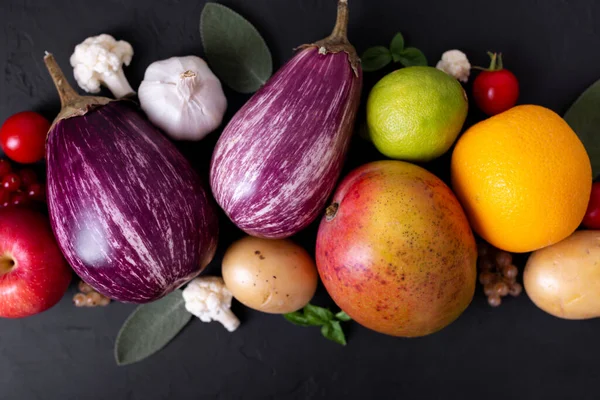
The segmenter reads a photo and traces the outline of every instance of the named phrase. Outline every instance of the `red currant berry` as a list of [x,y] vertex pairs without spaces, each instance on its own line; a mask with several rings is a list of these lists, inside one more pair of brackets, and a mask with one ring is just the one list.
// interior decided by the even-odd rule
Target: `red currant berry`
[[10,203],[10,193],[2,188],[0,188],[0,207],[4,207],[9,205]]
[[44,186],[39,183],[33,183],[28,187],[27,191],[27,195],[34,200],[43,201],[45,200],[45,195]]
[[21,182],[19,175],[13,172],[12,172],[10,173],[9,173],[5,176],[4,177],[2,181],[2,186],[5,190],[9,192],[13,192],[19,189]]
[[10,194],[10,204],[15,205],[15,206],[26,202],[27,198],[26,194],[21,191],[17,191]]
[[35,172],[31,169],[23,169],[19,171],[19,175],[21,179],[21,184],[23,188],[27,188],[28,187],[32,184],[37,182],[37,176]]

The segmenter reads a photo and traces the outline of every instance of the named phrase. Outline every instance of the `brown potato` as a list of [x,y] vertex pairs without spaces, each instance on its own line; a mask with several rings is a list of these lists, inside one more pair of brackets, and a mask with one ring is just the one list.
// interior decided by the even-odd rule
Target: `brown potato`
[[295,311],[303,307],[312,299],[317,287],[317,273],[315,263],[306,251],[301,247],[289,240],[264,239],[248,236],[231,245],[225,254],[222,265],[222,274],[226,285],[238,301],[251,308],[268,313],[281,314]]
[[600,231],[578,231],[563,241],[535,252],[530,256],[523,275],[525,290],[533,302],[541,309],[557,317],[568,319],[588,319],[600,316]]

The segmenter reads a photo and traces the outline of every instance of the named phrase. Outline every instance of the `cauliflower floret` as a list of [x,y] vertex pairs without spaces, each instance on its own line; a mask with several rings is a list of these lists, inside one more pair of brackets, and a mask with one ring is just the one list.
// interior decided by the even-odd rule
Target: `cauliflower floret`
[[128,66],[132,60],[133,52],[132,46],[126,41],[117,41],[110,35],[106,34],[102,34],[97,36],[88,38],[83,42],[77,45],[70,59],[71,66],[74,68],[74,75],[77,82],[80,87],[87,92],[96,93],[100,91],[100,85],[104,84],[113,94],[117,98],[123,97],[127,95],[135,93],[129,84],[125,76],[122,68],[123,64]]
[[437,63],[436,68],[441,70],[461,81],[466,83],[469,77],[471,66],[465,54],[459,50],[450,50],[443,53],[441,60]]
[[185,306],[188,311],[199,318],[202,322],[218,321],[230,332],[235,331],[241,323],[230,309],[233,296],[226,286],[222,278],[211,276],[204,276],[192,280],[183,291],[183,297],[185,301]]

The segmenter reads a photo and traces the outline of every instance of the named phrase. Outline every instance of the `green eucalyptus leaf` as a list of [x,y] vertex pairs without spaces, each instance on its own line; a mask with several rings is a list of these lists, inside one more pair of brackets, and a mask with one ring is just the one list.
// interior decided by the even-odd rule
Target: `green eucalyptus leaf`
[[201,36],[206,56],[211,67],[215,73],[227,86],[240,93],[253,93],[268,81],[272,73],[272,56],[265,42],[254,26],[241,16],[225,6],[215,3],[207,3],[202,11],[200,25]]
[[400,56],[404,49],[404,40],[403,36],[399,31],[393,38],[390,44],[390,51],[394,62],[398,62]]
[[600,80],[598,80],[582,93],[579,97],[564,115],[564,119],[577,134],[582,142],[589,156],[592,167],[592,177],[596,178],[600,173]]
[[322,326],[321,331],[322,335],[328,339],[333,341],[344,346],[346,345],[346,341],[344,332],[339,321],[329,321],[328,323]]
[[333,313],[328,309],[312,305],[313,304],[307,304],[304,308],[304,314],[311,325],[319,326],[325,324],[333,319]]
[[392,60],[392,56],[389,49],[383,46],[376,46],[370,48],[365,51],[361,57],[361,65],[363,70],[369,72],[378,70],[384,67],[389,64]]
[[306,316],[302,313],[297,311],[296,312],[288,313],[284,314],[284,318],[290,322],[296,325],[302,326],[304,327],[313,326],[308,320]]
[[343,311],[341,311],[336,314],[335,313],[335,318],[341,321],[348,322],[346,321],[351,321],[351,317]]
[[399,54],[398,60],[402,65],[406,67],[415,66],[427,66],[427,60],[425,56],[419,49],[413,47],[409,47],[404,49],[400,55]]
[[162,349],[187,325],[193,315],[186,310],[181,290],[176,290],[163,298],[148,304],[141,305],[129,316],[119,331],[115,344],[115,358],[118,365],[126,365],[140,361]]

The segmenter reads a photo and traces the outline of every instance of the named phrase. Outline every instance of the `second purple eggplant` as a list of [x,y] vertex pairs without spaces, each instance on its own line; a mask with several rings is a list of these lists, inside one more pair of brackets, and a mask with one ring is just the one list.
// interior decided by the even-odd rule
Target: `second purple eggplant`
[[336,24],[330,36],[313,44],[306,45],[259,90],[232,119],[220,137],[213,154],[210,175],[211,187],[216,200],[233,222],[250,235],[269,238],[283,238],[291,236],[307,226],[322,212],[339,176],[352,134],[362,86],[362,72],[356,51],[347,38],[348,10],[347,0],[339,0]]

